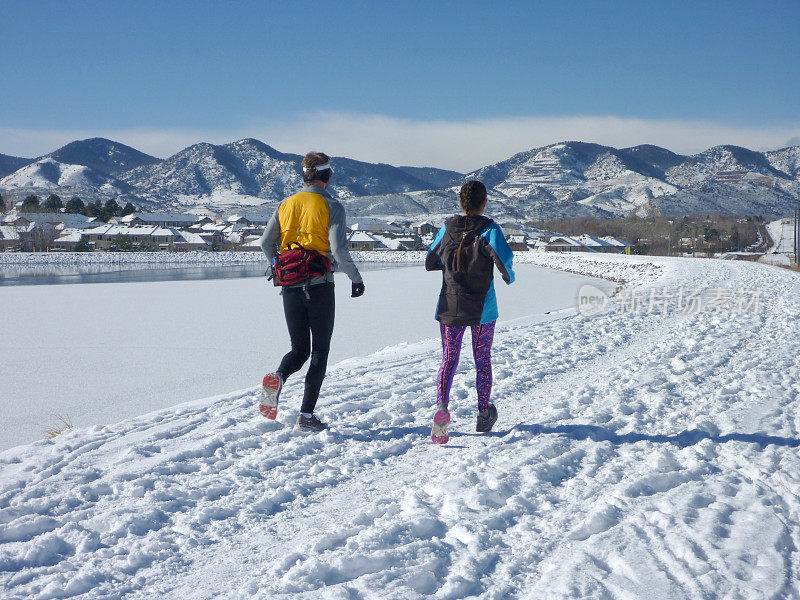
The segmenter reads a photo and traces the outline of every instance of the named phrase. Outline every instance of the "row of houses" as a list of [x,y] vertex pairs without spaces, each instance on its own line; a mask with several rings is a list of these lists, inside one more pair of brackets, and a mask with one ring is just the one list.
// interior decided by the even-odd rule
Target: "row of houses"
[[[65,213],[8,214],[0,218],[0,250],[50,251],[142,249],[164,251],[225,250],[261,251],[259,240],[270,217],[261,214],[241,213],[222,219],[215,219],[209,216],[179,213],[136,213],[111,219],[106,223],[90,217]],[[387,221],[375,218],[358,218],[348,222],[347,239],[350,250],[358,251],[426,250],[443,223],[430,220],[416,222],[406,221]],[[614,237],[568,236],[513,223],[504,223],[503,227],[510,247],[515,251],[587,252],[616,253],[629,252],[630,244]]]
[[[434,221],[408,222],[385,222],[378,219],[361,219],[350,224],[348,239],[352,250],[414,250],[427,249],[432,242],[442,223]],[[573,237],[514,223],[503,223],[502,227],[512,251],[586,252],[613,253],[630,253],[631,244],[612,236],[600,237],[585,235]]]
[[601,237],[597,237],[586,235],[575,237],[556,235],[547,240],[536,240],[530,249],[535,250],[551,252],[588,252],[611,253],[630,253],[632,245],[620,239],[609,236]]
[[260,215],[234,215],[226,219],[217,221],[207,216],[178,213],[138,213],[110,219],[108,223],[79,214],[61,213],[18,213],[0,216],[0,250],[45,251],[72,251],[79,247],[90,250],[141,249],[168,251],[211,250],[227,248],[260,250],[257,242],[268,219]]

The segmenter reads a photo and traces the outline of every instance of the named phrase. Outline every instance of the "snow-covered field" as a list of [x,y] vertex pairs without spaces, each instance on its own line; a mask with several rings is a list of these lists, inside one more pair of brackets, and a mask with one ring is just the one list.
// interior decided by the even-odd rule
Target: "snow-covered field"
[[[629,283],[605,313],[586,318],[572,312],[521,318],[498,326],[494,351],[494,397],[501,415],[493,435],[474,434],[475,394],[468,348],[453,386],[451,444],[437,448],[427,440],[440,346],[435,338],[346,360],[329,369],[319,411],[332,422],[331,431],[303,436],[291,430],[302,381],[291,380],[285,390],[278,422],[266,421],[255,412],[256,388],[191,402],[111,425],[78,431],[0,453],[0,588],[8,598],[491,598],[800,598],[800,279],[795,272],[740,261],[538,255],[525,260],[559,262],[574,272],[615,274]],[[409,294],[408,300],[427,310],[429,303]],[[701,290],[705,305],[688,302]]]
[[[0,405],[4,412],[0,436],[0,450],[39,439],[44,426],[55,423],[54,413],[67,417],[76,427],[107,424],[186,401],[255,385],[268,369],[274,369],[289,346],[281,300],[277,290],[262,277],[237,279],[20,286],[0,287],[0,307],[6,317],[0,335]],[[337,317],[330,362],[366,355],[391,345],[410,343],[439,335],[433,315],[441,277],[418,266],[364,272],[368,292],[362,298],[351,299],[349,280],[341,278],[337,287]],[[521,265],[517,284],[499,287],[502,320],[575,306],[577,290],[587,278]]]

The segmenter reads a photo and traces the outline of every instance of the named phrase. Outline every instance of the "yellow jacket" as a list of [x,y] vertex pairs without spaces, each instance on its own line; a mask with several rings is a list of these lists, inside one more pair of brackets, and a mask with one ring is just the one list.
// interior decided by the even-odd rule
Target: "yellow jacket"
[[286,251],[290,243],[295,242],[300,244],[303,248],[316,251],[326,256],[330,249],[329,234],[329,210],[327,200],[320,194],[306,191],[302,191],[287,198],[278,209],[278,219],[281,237],[280,252]]
[[[280,253],[286,251],[290,242],[297,242],[305,248],[317,251],[326,256],[334,262],[334,270],[341,270],[355,283],[363,282],[361,276],[349,253],[348,245],[346,219],[344,207],[321,187],[310,185],[306,185],[302,191],[286,199],[270,219],[259,242],[270,265]],[[333,273],[329,273],[324,277],[312,280],[311,284],[327,281],[333,281]]]

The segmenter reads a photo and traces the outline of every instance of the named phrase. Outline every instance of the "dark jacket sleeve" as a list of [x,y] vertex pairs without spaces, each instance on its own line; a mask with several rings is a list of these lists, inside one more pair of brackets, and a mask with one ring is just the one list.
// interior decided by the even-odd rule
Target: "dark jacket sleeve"
[[440,244],[446,230],[444,225],[437,234],[426,256],[425,266],[427,271],[443,270],[443,266],[438,250],[439,243]]

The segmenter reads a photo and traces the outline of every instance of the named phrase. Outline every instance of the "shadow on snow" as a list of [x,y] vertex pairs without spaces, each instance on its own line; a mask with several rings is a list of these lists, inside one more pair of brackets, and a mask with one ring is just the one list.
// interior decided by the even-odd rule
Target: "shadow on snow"
[[[630,444],[646,441],[657,443],[667,443],[682,447],[692,446],[706,439],[718,444],[736,441],[754,444],[762,446],[773,445],[789,447],[800,447],[800,439],[753,433],[739,433],[715,434],[697,429],[687,430],[673,435],[657,434],[645,434],[633,432],[621,434],[599,426],[582,424],[574,424],[551,426],[536,424],[519,424],[506,430],[482,433],[450,431],[451,439],[461,437],[505,437],[516,431],[530,432],[535,435],[560,435],[576,440],[608,441],[614,444]],[[335,432],[335,436],[356,441],[369,442],[379,440],[388,441],[402,439],[409,435],[429,438],[430,428],[426,426],[378,428],[370,432]]]
[[714,434],[706,431],[696,429],[688,430],[672,435],[631,433],[619,434],[599,426],[581,424],[550,426],[535,424],[528,425],[519,424],[504,432],[497,432],[501,436],[506,436],[516,430],[529,432],[535,435],[547,434],[562,435],[577,440],[609,441],[614,444],[628,444],[646,441],[657,443],[669,443],[681,447],[693,446],[706,438],[718,444],[736,441],[757,444],[763,446],[772,445],[792,447],[800,447],[800,439],[753,433],[754,434],[742,433]]

